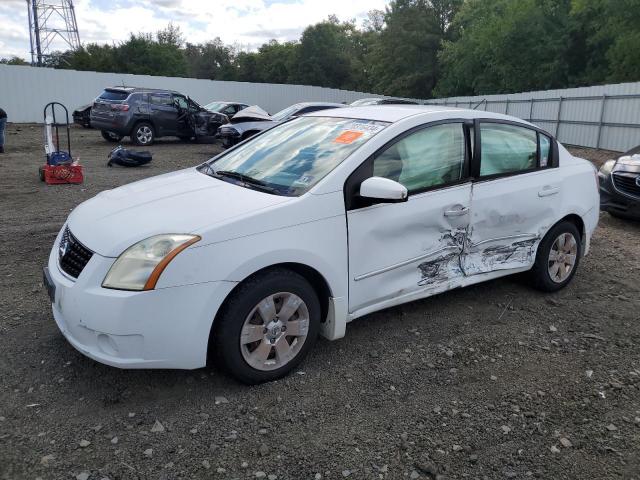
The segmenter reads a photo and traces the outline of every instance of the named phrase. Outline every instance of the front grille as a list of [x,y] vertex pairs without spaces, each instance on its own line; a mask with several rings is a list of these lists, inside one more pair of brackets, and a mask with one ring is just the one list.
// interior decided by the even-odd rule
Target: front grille
[[640,197],[640,185],[638,185],[639,174],[628,172],[617,172],[612,175],[614,185],[617,189],[623,193],[634,196]]
[[73,236],[68,227],[66,227],[62,236],[59,247],[59,263],[62,270],[73,278],[77,278],[83,270],[93,255],[92,251],[88,249],[83,245]]

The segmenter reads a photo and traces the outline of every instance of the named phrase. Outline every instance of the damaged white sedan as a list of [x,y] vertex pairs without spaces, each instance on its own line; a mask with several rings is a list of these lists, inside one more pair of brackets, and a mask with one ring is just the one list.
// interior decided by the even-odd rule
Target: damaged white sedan
[[324,111],[293,119],[259,134],[198,167],[156,177],[101,193],[74,209],[57,237],[44,275],[57,325],[75,349],[100,362],[123,368],[200,368],[213,356],[234,376],[247,384],[279,379],[298,365],[320,335],[332,340],[343,337],[347,323],[371,312],[509,274],[529,271],[533,285],[548,292],[560,289],[572,280],[598,221],[599,199],[595,170],[588,162],[574,157],[549,134],[524,121],[498,114],[441,107],[401,105],[344,108]]

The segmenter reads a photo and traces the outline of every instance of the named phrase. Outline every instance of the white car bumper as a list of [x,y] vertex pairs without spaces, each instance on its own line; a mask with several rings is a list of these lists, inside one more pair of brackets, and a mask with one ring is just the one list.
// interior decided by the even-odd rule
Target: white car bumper
[[58,237],[49,258],[48,274],[53,290],[52,308],[54,318],[60,330],[72,346],[85,355],[99,362],[121,368],[164,368],[191,369],[203,367],[206,363],[209,334],[215,314],[226,297],[236,284],[232,282],[212,282],[140,292],[122,291],[102,288],[101,283],[115,259],[94,254],[78,278],[74,279],[63,273],[58,264]]

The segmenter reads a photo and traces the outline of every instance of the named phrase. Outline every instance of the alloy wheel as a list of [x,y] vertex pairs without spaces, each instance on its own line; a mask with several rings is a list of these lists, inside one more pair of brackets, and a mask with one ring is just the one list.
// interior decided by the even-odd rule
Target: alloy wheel
[[149,143],[152,139],[153,137],[153,133],[150,127],[146,125],[143,125],[137,129],[136,136],[137,139],[140,144],[145,144]]
[[556,239],[552,245],[549,253],[548,264],[548,270],[551,280],[556,283],[562,283],[570,276],[574,269],[577,258],[578,246],[577,241],[573,234],[569,233],[562,233]]
[[269,296],[260,301],[251,311],[244,321],[240,338],[240,348],[244,359],[251,367],[261,371],[269,371],[278,369],[284,366],[297,356],[305,342],[309,329],[310,320],[308,307],[301,298],[291,292],[281,292]]

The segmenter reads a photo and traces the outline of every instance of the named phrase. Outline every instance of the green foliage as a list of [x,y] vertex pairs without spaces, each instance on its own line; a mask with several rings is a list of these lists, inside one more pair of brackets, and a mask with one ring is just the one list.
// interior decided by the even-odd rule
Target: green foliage
[[439,69],[437,53],[443,40],[449,36],[450,23],[462,1],[395,0],[391,2],[384,16],[385,27],[380,31],[369,56],[374,91],[390,95],[429,98],[439,76]]
[[183,53],[186,63],[188,76],[216,80],[224,79],[232,75],[233,66],[231,61],[232,57],[232,52],[230,47],[224,45],[220,39],[216,38],[215,40],[201,44],[196,45],[187,43]]
[[[114,45],[89,44],[74,52],[59,52],[47,60],[47,66],[72,69],[255,82],[302,84],[357,90],[404,97],[423,98],[439,96],[488,94],[640,80],[640,0],[391,0],[385,11],[372,10],[360,28],[353,22],[341,22],[334,16],[306,28],[299,41],[282,43],[272,39],[253,52],[240,51],[225,44],[218,38],[199,44],[185,43],[180,29],[171,24],[155,34],[131,34],[128,40]],[[0,63],[25,64],[20,58],[2,59]]]
[[520,0],[516,2],[509,0],[472,0],[465,3],[455,20],[454,28],[460,33],[458,39],[444,42],[440,55],[440,61],[443,71],[435,92],[439,96],[500,93],[564,87],[568,79],[565,60],[568,38],[567,22],[569,9],[569,0]]
[[636,81],[640,78],[640,0],[573,0],[571,14],[575,43],[572,49],[579,62],[583,63],[584,69],[576,68],[575,81],[579,83],[613,82]]
[[29,65],[28,63],[21,58],[17,56],[13,56],[9,58],[0,58],[0,64],[13,65]]

